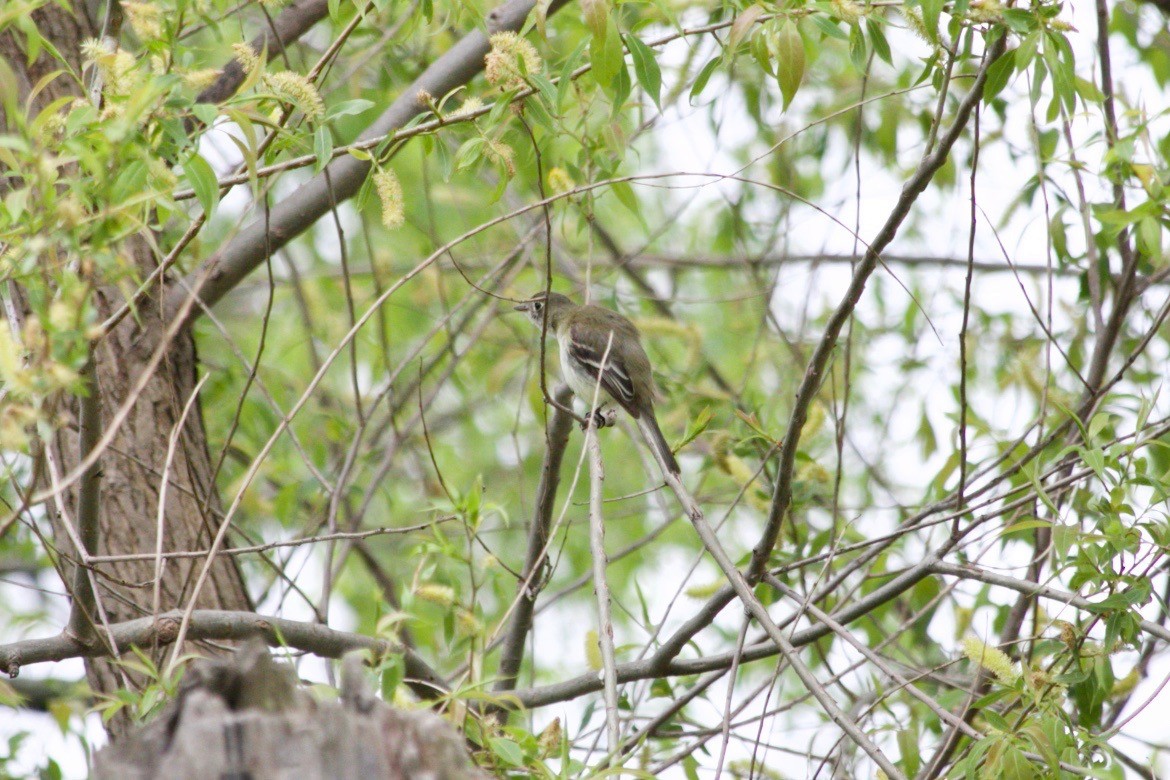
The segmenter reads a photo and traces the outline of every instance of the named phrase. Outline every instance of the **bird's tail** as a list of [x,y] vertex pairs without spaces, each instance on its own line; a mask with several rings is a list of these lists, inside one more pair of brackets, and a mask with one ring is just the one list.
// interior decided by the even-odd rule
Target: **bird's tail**
[[661,467],[676,475],[680,474],[680,468],[670,447],[660,429],[652,411],[639,415],[637,422],[647,443],[655,453]]

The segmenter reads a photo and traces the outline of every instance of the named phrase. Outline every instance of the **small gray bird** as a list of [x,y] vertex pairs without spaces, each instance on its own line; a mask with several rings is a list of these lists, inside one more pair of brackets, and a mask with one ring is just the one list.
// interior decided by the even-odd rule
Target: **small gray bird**
[[653,404],[657,394],[648,357],[642,346],[637,328],[629,319],[611,310],[595,305],[577,305],[561,293],[542,293],[513,308],[525,313],[539,329],[547,319],[547,329],[558,341],[563,375],[574,394],[588,404],[592,402],[600,376],[601,397],[615,402],[634,418],[647,441],[659,454],[669,470],[676,475],[680,472],[678,464],[657,423]]

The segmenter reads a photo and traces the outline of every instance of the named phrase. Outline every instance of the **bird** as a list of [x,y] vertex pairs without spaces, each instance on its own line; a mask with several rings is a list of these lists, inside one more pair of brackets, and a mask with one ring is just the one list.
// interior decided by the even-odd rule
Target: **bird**
[[[567,296],[554,292],[541,292],[513,308],[523,313],[540,329],[554,335],[558,342],[562,372],[567,383],[577,397],[590,405],[600,384],[600,398],[611,400],[627,412],[637,423],[648,444],[657,452],[664,467],[676,477],[680,472],[679,465],[657,422],[653,404],[657,395],[649,359],[642,345],[638,329],[628,318],[607,308],[591,304],[577,305]],[[598,409],[593,409],[587,418],[597,420]]]

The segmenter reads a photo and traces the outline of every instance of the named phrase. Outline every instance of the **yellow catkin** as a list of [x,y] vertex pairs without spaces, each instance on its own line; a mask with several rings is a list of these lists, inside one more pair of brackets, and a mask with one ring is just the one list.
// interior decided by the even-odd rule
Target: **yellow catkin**
[[472,97],[465,100],[450,116],[453,118],[460,118],[470,116],[478,112],[484,108],[483,101],[477,97]]
[[261,65],[260,57],[256,51],[247,43],[237,43],[232,46],[233,52],[237,60],[246,74],[251,75],[257,71]]
[[856,24],[864,15],[864,10],[862,6],[852,0],[831,0],[830,7],[832,13],[843,21],[850,24]]
[[421,584],[415,588],[414,593],[417,598],[426,601],[444,606],[449,606],[453,604],[455,600],[455,596],[453,588],[447,586],[432,584]]
[[134,2],[130,0],[122,0],[120,5],[136,35],[144,41],[158,40],[163,34],[161,10],[150,2]]
[[276,73],[266,74],[263,78],[264,84],[276,95],[285,102],[290,103],[302,110],[306,117],[313,119],[318,119],[324,115],[325,109],[323,101],[315,86],[304,76],[288,71],[282,71]]
[[[534,46],[516,33],[511,31],[493,34],[490,38],[491,49],[485,58],[485,77],[489,83],[507,89],[525,86],[525,74],[537,74],[542,68],[542,61]],[[523,63],[523,73],[519,65]]]
[[576,185],[569,173],[562,168],[558,167],[552,167],[547,174],[548,186],[555,193],[562,193],[572,190]]
[[970,635],[961,642],[964,655],[973,663],[978,665],[991,672],[1003,683],[1010,684],[1018,679],[1019,673],[1007,655],[997,648],[988,645],[974,635]]
[[400,183],[394,171],[389,169],[381,169],[373,174],[374,186],[382,207],[382,223],[389,228],[394,229],[402,226],[405,220],[403,191]]
[[501,164],[505,168],[508,178],[515,177],[516,171],[513,149],[506,143],[489,139],[484,146],[485,155],[494,162]]

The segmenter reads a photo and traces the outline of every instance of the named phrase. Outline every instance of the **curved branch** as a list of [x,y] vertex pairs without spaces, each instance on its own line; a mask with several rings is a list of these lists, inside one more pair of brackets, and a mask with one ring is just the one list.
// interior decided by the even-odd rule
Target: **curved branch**
[[[292,648],[328,658],[339,658],[351,650],[368,650],[377,655],[403,654],[406,673],[412,680],[417,693],[420,689],[430,691],[431,697],[448,689],[447,683],[412,651],[395,642],[332,629],[319,624],[265,616],[246,611],[196,610],[191,616],[187,638],[201,640],[245,639],[258,634],[271,646]],[[0,646],[0,671],[15,678],[23,665],[108,655],[104,645],[86,645],[64,633],[52,637],[24,640]],[[176,640],[183,615],[182,611],[174,610],[154,617],[147,617],[111,625],[106,635],[121,653],[134,646],[145,647],[168,644]]]

